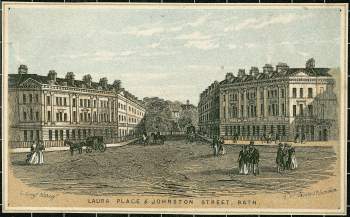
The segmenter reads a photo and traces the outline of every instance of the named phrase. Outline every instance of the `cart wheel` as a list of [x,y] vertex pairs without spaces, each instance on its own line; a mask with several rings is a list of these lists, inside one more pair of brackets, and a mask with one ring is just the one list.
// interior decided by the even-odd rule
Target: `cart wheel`
[[100,143],[98,147],[98,149],[102,152],[104,152],[106,149],[106,144],[102,143]]
[[92,151],[93,150],[89,147],[86,148],[86,153],[91,153]]

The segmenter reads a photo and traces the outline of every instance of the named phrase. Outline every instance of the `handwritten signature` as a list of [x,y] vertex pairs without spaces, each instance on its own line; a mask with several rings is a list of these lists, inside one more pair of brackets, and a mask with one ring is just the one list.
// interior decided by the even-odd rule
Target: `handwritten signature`
[[20,192],[20,195],[25,197],[29,197],[30,199],[41,198],[46,198],[50,200],[52,200],[58,196],[56,194],[52,194],[45,192]]
[[318,190],[311,192],[301,192],[303,191],[297,192],[291,192],[293,193],[287,192],[289,193],[284,194],[284,199],[296,198],[300,198],[315,197],[319,196],[336,192],[338,190],[335,188],[329,188],[331,189],[322,190]]

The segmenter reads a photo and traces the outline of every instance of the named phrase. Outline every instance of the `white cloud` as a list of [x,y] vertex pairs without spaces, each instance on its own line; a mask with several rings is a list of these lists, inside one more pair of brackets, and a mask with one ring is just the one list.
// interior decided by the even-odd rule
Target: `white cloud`
[[140,27],[133,27],[123,33],[131,35],[133,35],[138,37],[143,36],[153,36],[153,35],[162,33],[166,30],[162,27],[152,27],[148,28]]
[[237,48],[238,46],[235,44],[228,44],[227,47],[232,50]]
[[121,52],[118,54],[121,56],[129,56],[136,53],[136,51],[129,50],[126,50]]
[[223,30],[226,32],[233,31],[238,31],[246,29],[258,29],[265,28],[265,27],[277,24],[287,24],[309,18],[311,17],[311,15],[307,15],[287,14],[281,14],[274,16],[270,16],[249,18],[244,20],[238,24],[227,27]]
[[219,44],[212,40],[192,40],[194,41],[188,40],[184,45],[185,47],[190,48],[194,47],[195,48],[203,50],[209,50],[214,49],[219,47]]
[[245,47],[249,48],[253,48],[257,46],[255,43],[245,43],[245,45],[244,43]]
[[311,57],[310,56],[310,54],[306,52],[301,51],[297,51],[297,53],[305,58]]
[[197,31],[194,32],[186,34],[178,35],[180,36],[175,37],[175,39],[186,40],[207,40],[211,38],[211,36],[202,34],[201,32]]
[[156,43],[153,43],[148,46],[150,48],[158,48],[160,46],[160,42]]
[[201,25],[205,23],[208,19],[210,15],[208,14],[201,16],[196,19],[195,21],[191,22],[188,23],[189,26],[196,27]]

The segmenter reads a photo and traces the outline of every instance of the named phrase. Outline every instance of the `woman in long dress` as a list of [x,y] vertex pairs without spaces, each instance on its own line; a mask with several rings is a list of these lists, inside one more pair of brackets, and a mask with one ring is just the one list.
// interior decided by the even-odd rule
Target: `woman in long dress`
[[31,146],[31,151],[29,155],[28,154],[27,163],[28,163],[32,165],[35,165],[39,163],[39,156],[37,150],[37,144],[36,144],[33,142]]
[[291,147],[289,151],[289,152],[291,158],[290,169],[292,170],[296,169],[298,165],[297,166],[297,161],[295,153],[295,148],[293,147]]
[[42,141],[39,141],[38,144],[37,148],[38,154],[38,164],[43,164],[44,162],[44,157],[43,150],[45,150],[45,149],[44,145]]

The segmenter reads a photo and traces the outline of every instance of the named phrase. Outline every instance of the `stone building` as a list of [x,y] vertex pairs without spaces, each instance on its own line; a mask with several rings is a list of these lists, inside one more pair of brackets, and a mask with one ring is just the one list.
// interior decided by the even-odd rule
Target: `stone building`
[[198,106],[198,115],[199,119],[198,124],[199,132],[202,134],[211,138],[214,136],[218,136],[220,131],[219,132],[220,124],[220,85],[218,81],[214,81],[207,89],[200,94],[200,98]]
[[144,116],[145,110],[142,102],[119,86],[108,84],[107,78],[101,78],[99,82],[93,82],[90,75],[83,76],[83,80],[75,80],[73,72],[68,72],[65,78],[58,78],[57,73],[53,70],[49,71],[47,76],[32,74],[28,74],[27,66],[21,65],[18,70],[18,74],[9,74],[9,88],[8,92],[9,114],[9,142],[15,146],[26,146],[28,141],[43,140],[53,146],[62,145],[64,139],[75,140],[82,140],[87,137],[93,135],[102,135],[108,143],[116,140],[137,134],[136,127]]
[[[265,65],[261,73],[257,67],[252,67],[247,74],[243,68],[239,70],[236,77],[231,73],[227,73],[225,78],[220,84],[215,93],[219,92],[220,100],[217,106],[219,106],[220,114],[215,120],[219,120],[220,130],[215,133],[228,139],[237,136],[242,140],[258,140],[265,136],[285,141],[304,140],[310,141],[321,140],[332,140],[338,137],[337,122],[338,118],[336,109],[337,101],[336,93],[334,93],[335,80],[329,72],[333,69],[325,68],[316,68],[314,60],[310,59],[307,63],[305,68],[290,68],[286,63],[280,63],[274,68],[268,64]],[[210,112],[204,109],[199,111],[202,119],[207,120]],[[211,124],[203,122],[203,129]],[[206,90],[202,95],[207,95]],[[200,103],[202,105],[202,99]]]

